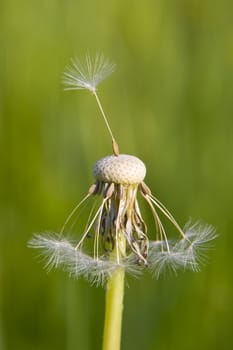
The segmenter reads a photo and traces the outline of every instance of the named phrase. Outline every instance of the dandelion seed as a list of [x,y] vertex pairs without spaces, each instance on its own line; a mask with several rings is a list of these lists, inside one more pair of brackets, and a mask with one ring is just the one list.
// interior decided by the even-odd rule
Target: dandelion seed
[[115,69],[115,64],[111,63],[105,58],[103,54],[97,54],[93,60],[87,53],[84,63],[77,59],[71,59],[71,65],[68,65],[64,73],[63,82],[66,86],[65,90],[75,90],[84,89],[88,90],[93,93],[104,121],[112,140],[112,145],[114,155],[119,155],[119,148],[110,126],[107,118],[96,90],[97,86],[110,75],[112,74]]

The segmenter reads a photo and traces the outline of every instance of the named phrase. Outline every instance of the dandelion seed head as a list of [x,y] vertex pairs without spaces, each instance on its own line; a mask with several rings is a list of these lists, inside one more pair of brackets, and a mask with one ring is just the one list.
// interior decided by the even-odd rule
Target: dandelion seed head
[[86,54],[85,60],[83,61],[76,59],[71,59],[71,64],[67,66],[65,71],[63,75],[63,82],[65,86],[65,90],[74,90],[85,89],[90,91],[95,92],[98,85],[110,75],[112,74],[115,69],[115,64],[109,62],[109,60],[105,58],[103,54],[98,54],[92,59],[89,54]]
[[146,174],[146,168],[144,163],[138,158],[132,155],[121,154],[118,156],[113,155],[105,157],[97,161],[94,167],[93,173],[96,180],[102,182],[112,182],[118,184],[137,184],[141,183],[144,179]]
[[[149,188],[144,182],[146,174],[146,166],[140,159],[132,155],[120,154],[117,142],[113,134],[99,98],[96,91],[97,86],[114,71],[115,65],[106,60],[103,55],[97,54],[93,59],[87,54],[84,61],[73,59],[65,71],[63,80],[67,90],[86,89],[93,93],[111,138],[114,155],[110,155],[100,159],[94,164],[93,173],[95,182],[90,188],[88,193],[72,211],[67,218],[59,234],[38,234],[30,241],[29,246],[41,250],[41,254],[45,260],[45,266],[49,271],[53,268],[61,268],[74,278],[84,277],[93,284],[104,285],[107,279],[112,276],[117,269],[122,269],[135,276],[139,276],[144,268],[148,268],[157,279],[162,273],[171,272],[176,274],[179,269],[190,269],[194,271],[199,271],[200,267],[206,260],[206,251],[212,247],[212,241],[217,237],[213,227],[199,222],[195,223],[188,221],[183,230],[168,209],[154,196]],[[89,199],[97,196],[101,199],[98,207],[94,205],[87,217],[87,223],[81,231],[81,238],[74,242],[63,236],[68,224],[74,223],[84,207],[84,203]],[[148,205],[154,221],[154,226],[148,230],[139,206],[138,196],[142,197]],[[177,237],[171,241],[163,223],[165,219],[171,223],[177,232]]]

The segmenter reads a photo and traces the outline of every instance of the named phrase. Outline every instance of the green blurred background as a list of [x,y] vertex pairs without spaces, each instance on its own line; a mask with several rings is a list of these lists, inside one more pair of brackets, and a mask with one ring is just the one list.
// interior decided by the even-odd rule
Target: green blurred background
[[60,75],[72,56],[82,57],[87,50],[103,52],[118,65],[113,76],[100,86],[99,93],[122,152],[137,155],[147,164],[147,181],[156,196],[170,208],[182,226],[190,217],[212,223],[220,234],[214,249],[209,254],[210,260],[200,273],[182,273],[175,277],[168,276],[157,281],[146,274],[139,280],[127,278],[122,346],[123,350],[159,350],[233,349],[233,276],[232,272],[233,216],[232,212],[233,180],[233,2],[229,0],[213,1],[189,0],[146,0],[137,2],[128,0],[79,0],[40,0],[2,0],[0,6],[0,207],[0,350],[92,350],[101,348],[102,331],[104,312],[104,289],[92,287],[84,281],[74,281],[61,271],[47,273],[37,261],[35,251],[26,248],[33,232],[59,229],[73,207],[86,193],[92,181],[92,167],[95,161],[111,152],[110,140],[94,100],[88,92],[63,92]]

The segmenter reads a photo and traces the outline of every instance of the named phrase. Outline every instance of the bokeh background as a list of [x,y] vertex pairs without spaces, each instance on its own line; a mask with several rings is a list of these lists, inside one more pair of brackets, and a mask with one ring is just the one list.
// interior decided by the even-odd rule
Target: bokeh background
[[88,92],[64,92],[61,83],[61,74],[72,56],[82,57],[88,49],[91,53],[102,52],[117,64],[117,72],[100,86],[99,93],[122,152],[137,155],[145,161],[148,172],[146,180],[153,192],[173,213],[182,226],[191,217],[213,224],[219,233],[214,249],[209,254],[210,260],[200,273],[182,273],[177,276],[167,276],[157,281],[146,274],[139,281],[128,277],[126,285],[122,350],[196,350],[232,349],[233,343],[233,276],[232,272],[233,220],[232,206],[233,192],[233,20],[233,2],[229,0],[214,1],[206,0],[146,0],[137,2],[130,0],[40,0],[2,0],[0,6],[0,247],[0,350],[92,350],[101,348],[104,307],[104,289],[92,287],[85,281],[74,281],[62,272],[57,271],[47,274],[36,258],[36,252],[27,248],[27,242],[33,233],[59,229],[72,208],[86,193],[93,181],[92,168],[95,161],[111,152],[110,140],[94,100]]

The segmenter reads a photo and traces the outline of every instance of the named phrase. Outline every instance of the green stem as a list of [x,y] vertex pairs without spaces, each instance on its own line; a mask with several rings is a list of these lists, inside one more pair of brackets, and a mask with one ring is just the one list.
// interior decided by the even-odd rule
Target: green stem
[[[120,350],[121,344],[121,337],[122,319],[123,309],[124,287],[124,283],[125,269],[122,267],[118,267],[114,272],[108,279],[107,285],[105,307],[105,321],[104,326],[103,345],[102,350]],[[125,254],[126,246],[126,241],[124,237],[121,232],[118,232],[118,241],[116,246],[111,255],[111,258],[115,259],[119,258],[119,255]]]
[[125,272],[124,268],[118,268],[108,280],[106,294],[106,298],[105,321],[104,328],[103,345],[102,350],[120,350],[121,338],[121,329],[123,308],[124,286],[124,278]]

